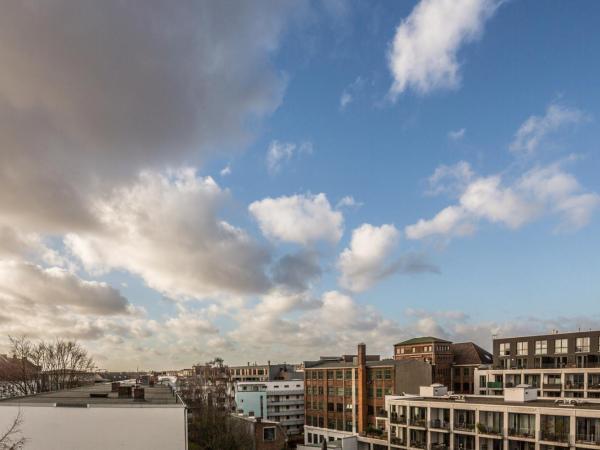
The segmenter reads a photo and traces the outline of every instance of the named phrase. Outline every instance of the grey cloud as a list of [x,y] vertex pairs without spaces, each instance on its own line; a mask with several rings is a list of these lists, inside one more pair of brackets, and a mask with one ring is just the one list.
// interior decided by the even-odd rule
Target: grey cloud
[[274,282],[282,285],[296,291],[301,291],[307,289],[311,281],[317,279],[321,276],[322,272],[319,262],[319,256],[317,252],[313,251],[301,251],[294,254],[288,254],[279,259],[274,265],[272,269],[272,277]]
[[4,5],[0,17],[0,63],[5,69],[0,74],[0,179],[4,187],[0,197],[0,208],[20,224],[29,224],[37,218],[37,229],[59,231],[66,227],[89,227],[95,222],[87,207],[87,196],[115,182],[123,181],[143,168],[198,162],[214,152],[238,147],[249,138],[248,121],[271,113],[279,104],[285,83],[272,67],[268,58],[276,48],[290,3],[270,0],[255,2],[233,1],[128,1],[59,0],[51,2],[11,2]]

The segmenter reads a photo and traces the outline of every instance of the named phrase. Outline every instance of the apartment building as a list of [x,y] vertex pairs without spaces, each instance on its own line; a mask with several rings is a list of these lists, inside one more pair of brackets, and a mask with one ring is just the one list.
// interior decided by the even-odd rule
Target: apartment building
[[484,364],[492,364],[492,355],[482,348],[471,342],[457,343],[434,337],[429,336],[410,339],[394,345],[394,360],[423,360],[431,365],[433,381],[448,387],[457,393],[470,394],[474,392],[474,369]]
[[384,443],[380,438],[382,422],[378,418],[385,419],[385,396],[402,393],[416,393],[424,380],[430,382],[432,373],[430,364],[421,360],[381,360],[378,355],[367,355],[365,344],[359,344],[357,355],[344,355],[340,357],[323,357],[317,361],[305,361],[305,445],[319,444],[325,441],[336,441],[352,436],[357,436],[362,448],[371,448]]
[[255,450],[280,450],[285,448],[288,441],[287,433],[282,429],[281,424],[275,421],[266,420],[259,417],[255,417],[244,415],[232,414],[232,426],[236,426],[241,427],[247,431],[251,437],[252,441],[252,448]]
[[490,368],[480,368],[475,371],[475,392],[479,394],[492,395],[502,395],[505,389],[521,384],[528,384],[537,389],[539,397],[600,398],[600,331],[588,331],[586,332],[564,333],[556,332],[546,335],[501,338],[493,340],[494,362]]
[[236,383],[235,399],[237,412],[246,416],[262,418],[279,423],[281,427],[290,437],[302,434],[304,422],[304,380],[283,380],[279,381],[259,382],[240,382]]
[[260,365],[256,363],[248,363],[244,366],[231,366],[230,368],[232,380],[235,382],[244,381],[259,381],[261,382],[282,380],[303,379],[303,374],[299,365],[295,364],[281,363],[283,364],[272,364],[270,361],[265,364]]
[[504,397],[447,395],[446,388],[432,386],[422,390],[421,396],[386,397],[389,428],[387,435],[388,449],[458,450],[553,450],[564,449],[579,450],[600,448],[600,403],[584,402],[565,399],[551,400],[538,398],[536,390],[526,386],[507,388]]

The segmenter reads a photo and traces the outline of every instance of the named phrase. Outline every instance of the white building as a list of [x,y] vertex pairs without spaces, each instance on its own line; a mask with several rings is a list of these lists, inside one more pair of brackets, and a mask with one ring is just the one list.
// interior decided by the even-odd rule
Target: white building
[[542,399],[537,397],[537,390],[528,386],[505,388],[504,396],[456,396],[444,394],[429,396],[386,396],[386,409],[388,413],[387,449],[460,450],[570,450],[600,449],[600,403],[589,400],[563,399]]
[[474,392],[483,395],[503,395],[504,390],[524,383],[536,388],[540,397],[596,398],[600,400],[600,368],[574,368],[553,368],[509,369],[489,368],[475,369],[474,383]]
[[303,433],[304,415],[304,380],[281,380],[266,382],[237,382],[235,396],[236,410],[242,414],[279,422],[290,436]]
[[20,427],[22,436],[26,438],[25,450],[99,450],[116,449],[139,450],[187,450],[187,419],[186,408],[177,395],[167,386],[144,387],[142,391],[133,387],[121,386],[121,391],[112,391],[110,383],[104,383],[71,390],[53,392],[18,398],[0,400],[0,430],[6,430],[20,411],[23,422]]

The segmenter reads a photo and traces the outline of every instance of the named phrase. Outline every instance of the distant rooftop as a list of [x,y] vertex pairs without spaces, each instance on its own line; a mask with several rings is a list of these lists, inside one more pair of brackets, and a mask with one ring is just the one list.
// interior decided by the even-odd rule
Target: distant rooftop
[[142,407],[147,406],[182,405],[177,396],[174,395],[169,387],[164,385],[156,385],[152,387],[144,386],[145,400],[137,400],[132,397],[123,398],[119,398],[117,392],[111,392],[111,383],[100,383],[73,389],[42,393],[30,396],[9,398],[0,400],[0,406],[6,405],[23,404],[31,405],[33,404],[61,406],[68,407],[85,407],[89,405],[121,406]]
[[463,343],[456,343],[452,344],[452,349],[454,356],[454,365],[474,365],[491,364],[493,361],[493,357],[489,352],[472,342],[465,342]]
[[448,343],[450,344],[451,342],[446,340],[435,337],[430,336],[426,336],[424,337],[418,337],[414,338],[395,344],[396,345],[413,345],[429,343],[435,342],[442,343]]

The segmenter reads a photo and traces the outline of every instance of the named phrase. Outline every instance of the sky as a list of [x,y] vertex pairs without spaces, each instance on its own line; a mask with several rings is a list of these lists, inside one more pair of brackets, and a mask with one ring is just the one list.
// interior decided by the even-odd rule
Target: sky
[[[418,335],[433,335],[455,341],[473,341],[489,349],[492,337],[600,328],[600,65],[599,2],[589,0],[577,2],[515,0],[321,1],[130,1],[11,2],[0,17],[0,264],[0,334],[41,339],[77,339],[92,353],[99,368],[114,370],[182,368],[220,356],[230,363],[299,361],[355,351],[357,342],[366,342],[369,352],[390,355],[395,342]],[[8,351],[8,340],[1,337],[0,350]]]

